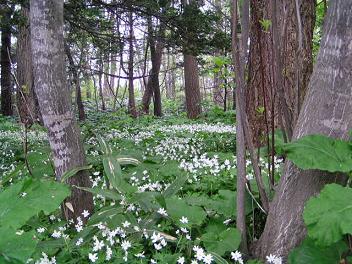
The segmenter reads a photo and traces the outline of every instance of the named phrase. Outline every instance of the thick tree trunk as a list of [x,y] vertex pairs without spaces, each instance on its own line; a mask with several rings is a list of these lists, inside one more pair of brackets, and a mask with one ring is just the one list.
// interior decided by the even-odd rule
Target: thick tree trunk
[[[280,127],[281,129],[280,118],[281,114],[280,89],[283,93],[283,101],[287,106],[287,113],[291,120],[290,124],[285,124],[288,128],[288,130],[292,131],[298,116],[312,70],[313,61],[312,54],[312,40],[315,18],[315,0],[301,1],[299,12],[301,19],[301,26],[298,25],[295,1],[279,0],[278,3],[279,9],[275,15],[282,26],[277,33],[277,40],[280,44],[281,50],[277,50],[277,45],[272,46],[273,38],[270,24],[266,29],[262,22],[266,20],[270,21],[272,14],[272,8],[269,1],[257,0],[251,0],[251,17],[249,71],[248,89],[246,92],[246,110],[251,128],[254,142],[256,146],[262,145],[267,141],[267,137],[273,129]],[[276,52],[282,68],[277,70],[281,78],[277,80],[273,63],[267,63],[275,61],[274,52]],[[300,48],[298,39],[300,29],[303,37],[303,44]]]
[[272,82],[273,76],[271,64],[272,60],[273,60],[271,46],[271,35],[268,29],[264,29],[260,22],[266,19],[270,19],[270,10],[269,1],[265,0],[251,0],[250,37],[249,73],[248,84],[248,88],[246,91],[246,110],[249,121],[250,129],[251,129],[255,146],[259,146],[266,142],[266,137],[270,132],[269,127],[272,125],[270,121],[273,117],[274,112],[271,106],[274,99],[273,86]]
[[78,72],[74,63],[74,61],[69,47],[68,44],[65,44],[65,52],[69,62],[71,72],[73,77],[73,81],[75,85],[76,102],[78,110],[79,120],[80,121],[84,121],[85,119],[85,115],[84,106],[82,101],[81,86]]
[[[285,100],[289,108],[292,119],[291,129],[293,129],[297,121],[300,109],[308,86],[309,80],[313,70],[313,57],[312,48],[313,32],[315,24],[315,12],[316,0],[299,0],[299,13],[301,22],[300,26],[297,17],[295,1],[284,0],[282,5],[287,11],[285,24],[286,29],[283,33],[282,45],[283,71],[283,83],[285,98]],[[300,49],[299,38],[302,37],[302,46]]]
[[199,85],[199,76],[197,58],[190,54],[184,53],[184,71],[185,89],[186,105],[187,113],[187,117],[193,119],[198,118],[201,113],[201,97]]
[[[45,126],[48,130],[48,137],[53,156],[56,177],[58,181],[65,172],[79,166],[86,165],[83,146],[80,137],[80,132],[75,120],[71,107],[71,102],[68,88],[66,84],[64,53],[63,24],[63,1],[47,0],[44,1],[30,0],[30,18],[31,34],[32,56],[35,90],[39,101],[39,105]],[[74,211],[73,213],[67,206],[63,205],[64,216],[68,219],[75,219],[85,210],[93,211],[93,203],[92,194],[73,187],[71,197],[64,201],[71,203]],[[70,185],[90,187],[90,181],[87,173],[83,171],[67,180]]]
[[9,56],[11,48],[11,26],[10,22],[11,18],[11,14],[12,12],[10,8],[5,5],[7,4],[1,4],[0,7],[4,9],[1,12],[1,72],[1,113],[6,116],[9,116],[13,114],[12,105],[12,94],[11,73],[11,64]]
[[40,115],[39,106],[34,90],[33,81],[33,71],[31,53],[30,26],[29,28],[29,9],[26,7],[22,7],[21,14],[25,20],[24,19],[23,24],[19,25],[19,30],[17,40],[17,51],[16,55],[17,59],[17,72],[16,77],[18,82],[17,103],[18,110],[21,122],[27,126],[31,125],[35,122],[41,121],[42,119]]
[[[321,43],[321,47],[313,73],[310,80],[308,89],[297,124],[294,129],[293,138],[297,139],[308,134],[322,134],[336,138],[348,139],[348,132],[352,125],[352,97],[351,90],[352,74],[351,70],[352,60],[352,22],[350,18],[352,11],[351,1],[338,0],[330,2],[329,8],[324,28],[324,35]],[[306,232],[302,217],[303,208],[306,201],[312,196],[317,195],[326,183],[339,182],[345,180],[337,175],[315,170],[300,170],[290,162],[287,162],[275,196],[272,202],[264,231],[260,239],[255,246],[255,255],[263,258],[270,254],[274,254],[286,257],[289,251],[300,243],[305,236]]]

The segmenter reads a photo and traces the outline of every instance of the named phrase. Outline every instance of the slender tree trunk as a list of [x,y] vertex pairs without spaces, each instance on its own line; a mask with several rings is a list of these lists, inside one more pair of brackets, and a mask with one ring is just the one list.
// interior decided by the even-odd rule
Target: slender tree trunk
[[65,42],[65,52],[69,62],[70,68],[71,74],[72,72],[73,79],[75,86],[76,102],[78,110],[79,119],[80,121],[84,121],[85,119],[85,115],[84,106],[82,101],[81,86],[78,72],[74,63],[74,62],[70,49],[70,47]]
[[159,80],[159,76],[162,60],[162,52],[164,46],[160,39],[164,36],[165,29],[164,25],[160,25],[160,28],[157,33],[157,39],[155,35],[155,31],[153,28],[151,17],[148,17],[148,31],[149,35],[148,38],[150,50],[152,66],[147,83],[146,89],[143,95],[142,102],[143,112],[147,114],[149,113],[149,106],[151,101],[151,97],[154,96],[154,116],[162,116],[162,108],[160,87]]
[[23,24],[19,25],[19,29],[17,41],[17,55],[16,53],[17,61],[17,72],[16,77],[18,82],[17,103],[20,118],[22,123],[28,126],[32,125],[35,122],[42,120],[40,114],[38,102],[34,91],[33,80],[33,69],[32,65],[30,36],[29,19],[29,8],[23,6],[21,12],[24,19]]
[[10,116],[13,114],[12,105],[12,95],[11,72],[11,64],[9,56],[11,49],[11,25],[10,23],[12,10],[4,4],[1,4],[0,7],[4,9],[2,10],[1,25],[1,113],[6,116]]
[[100,69],[99,76],[99,96],[101,100],[102,108],[103,111],[107,110],[106,109],[104,96],[103,89],[103,70],[104,72],[103,64],[103,60],[101,55],[99,63],[99,71]]
[[[35,90],[39,101],[39,105],[45,126],[48,130],[48,137],[53,156],[56,178],[58,181],[65,172],[72,169],[86,164],[85,159],[83,146],[80,137],[80,132],[74,117],[71,107],[71,102],[68,88],[66,84],[64,53],[63,24],[63,1],[46,0],[42,1],[34,0],[30,0],[30,18],[31,34],[32,56]],[[73,187],[71,197],[64,201],[71,203],[74,211],[72,212],[67,206],[63,205],[63,209],[66,219],[77,219],[85,209],[91,212],[93,209],[93,203],[92,194]],[[88,175],[85,171],[81,171],[74,176],[68,179],[68,183],[75,186],[79,186],[90,187],[90,181]]]
[[131,11],[129,14],[129,36],[128,40],[129,46],[129,52],[128,73],[128,78],[129,76],[128,83],[128,91],[129,95],[128,100],[128,111],[131,116],[136,117],[137,117],[137,112],[135,103],[134,86],[134,54],[133,35],[134,35],[133,30],[133,14]]
[[[352,35],[350,34],[352,23],[350,16],[352,9],[351,1],[338,0],[330,2],[319,54],[309,84],[308,90],[293,135],[294,140],[310,134],[322,134],[336,138],[348,139],[348,132],[352,125],[352,97],[351,90],[352,74],[351,70],[352,60]],[[325,184],[335,182],[342,182],[344,178],[337,175],[316,170],[300,170],[290,162],[286,162],[284,173],[281,179],[275,196],[272,202],[264,231],[259,241],[255,246],[255,255],[263,258],[270,253],[286,257],[289,251],[300,243],[305,236],[306,232],[302,217],[303,208],[306,201],[311,197],[318,194]]]

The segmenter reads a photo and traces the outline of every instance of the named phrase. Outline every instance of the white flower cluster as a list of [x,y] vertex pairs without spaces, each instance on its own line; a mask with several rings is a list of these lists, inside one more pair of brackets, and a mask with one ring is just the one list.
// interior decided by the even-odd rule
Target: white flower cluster
[[270,256],[266,256],[267,263],[276,264],[282,264],[282,258],[272,254],[268,255]]
[[234,134],[236,131],[236,127],[231,125],[227,125],[220,123],[214,124],[201,123],[197,124],[188,124],[176,125],[162,126],[156,129],[159,131],[167,133],[186,132],[192,133],[193,134],[198,132],[215,133],[229,133]]
[[173,160],[180,161],[189,157],[193,157],[199,155],[204,147],[204,146],[200,139],[187,138],[177,137],[171,137],[160,141],[159,144],[152,148],[147,148],[147,155],[155,156],[156,155],[162,157],[164,161],[169,160]]
[[230,160],[227,159],[222,163],[221,164],[219,158],[216,154],[212,157],[208,157],[208,153],[205,153],[200,156],[196,156],[190,161],[182,160],[179,166],[182,169],[192,174],[195,181],[199,180],[198,176],[201,175],[207,174],[215,176],[219,175],[221,171],[229,171],[230,169],[235,167],[235,165],[233,161],[231,164]]
[[138,192],[154,191],[158,191],[160,192],[166,188],[168,186],[163,183],[159,181],[152,182],[150,179],[150,176],[148,175],[148,171],[144,170],[142,176],[138,176],[137,173],[138,172],[134,172],[130,178],[130,182],[132,186],[137,186],[138,188]]
[[47,253],[46,255],[43,251],[42,253],[42,258],[40,258],[37,262],[36,260],[35,264],[56,264],[56,261],[55,256],[50,259],[48,258]]

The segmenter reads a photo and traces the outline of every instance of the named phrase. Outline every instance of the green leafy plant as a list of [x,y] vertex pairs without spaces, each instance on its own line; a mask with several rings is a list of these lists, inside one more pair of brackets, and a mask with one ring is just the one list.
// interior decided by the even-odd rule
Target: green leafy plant
[[303,169],[317,169],[332,172],[348,172],[352,171],[352,146],[349,142],[342,140],[330,138],[322,135],[310,135],[301,138],[292,143],[286,145],[284,148],[287,158],[294,162],[297,166]]
[[20,229],[31,217],[35,216],[42,211],[47,214],[57,209],[61,202],[71,193],[67,186],[51,180],[42,180],[30,178],[14,184],[5,190],[0,195],[0,234],[1,238],[0,247],[0,254],[8,261],[15,259],[24,263],[31,255],[34,251],[39,240],[36,237],[33,230],[28,228]]

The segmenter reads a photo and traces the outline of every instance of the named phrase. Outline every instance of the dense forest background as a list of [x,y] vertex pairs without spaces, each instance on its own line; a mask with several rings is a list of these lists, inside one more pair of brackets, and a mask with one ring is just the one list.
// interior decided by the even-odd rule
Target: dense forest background
[[352,119],[352,0],[154,0],[65,1],[43,0],[1,0],[0,4],[1,42],[0,209],[0,263],[248,263],[349,263],[351,259],[352,210],[350,205],[351,189],[352,153],[349,139]]

